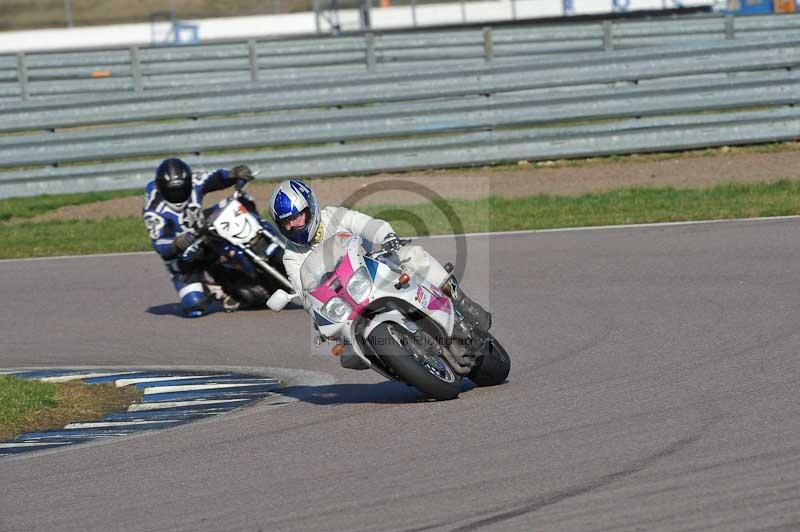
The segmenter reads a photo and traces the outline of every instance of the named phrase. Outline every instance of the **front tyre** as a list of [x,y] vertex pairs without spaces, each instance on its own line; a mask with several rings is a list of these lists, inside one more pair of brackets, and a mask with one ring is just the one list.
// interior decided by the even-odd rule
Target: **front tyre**
[[412,333],[394,322],[386,322],[377,326],[369,338],[375,352],[396,374],[403,381],[415,387],[430,398],[441,400],[455,399],[461,391],[460,380],[443,358],[441,345],[425,332]]
[[272,291],[263,283],[263,279],[257,278],[253,278],[242,272],[225,267],[221,265],[216,264],[209,268],[209,273],[216,283],[218,283],[226,294],[232,297],[237,301],[245,308],[265,308]]
[[510,371],[510,358],[506,351],[498,341],[492,335],[487,335],[485,341],[489,342],[489,349],[487,353],[481,357],[477,364],[470,372],[467,376],[478,386],[492,386],[504,383]]

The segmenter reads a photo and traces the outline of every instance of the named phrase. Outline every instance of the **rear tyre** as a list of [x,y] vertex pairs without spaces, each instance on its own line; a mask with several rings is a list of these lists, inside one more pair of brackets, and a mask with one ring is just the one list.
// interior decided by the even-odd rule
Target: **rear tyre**
[[416,388],[429,397],[438,400],[448,400],[456,398],[461,391],[460,378],[453,371],[442,356],[442,346],[429,335],[421,331],[415,334],[408,331],[402,326],[392,322],[386,322],[377,326],[368,339],[374,350],[380,357],[396,374],[400,379]]
[[478,386],[492,386],[504,383],[510,371],[510,358],[506,351],[498,341],[492,335],[487,335],[486,339],[489,343],[490,347],[489,351],[479,360],[477,364],[470,372],[467,376]]

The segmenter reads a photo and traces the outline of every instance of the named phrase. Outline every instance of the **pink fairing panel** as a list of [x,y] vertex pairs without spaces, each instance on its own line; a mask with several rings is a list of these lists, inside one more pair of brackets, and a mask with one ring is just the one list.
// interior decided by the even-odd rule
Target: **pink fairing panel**
[[451,305],[451,301],[448,297],[443,295],[439,296],[433,295],[428,303],[427,309],[434,311],[441,311],[446,313],[450,312]]
[[[350,299],[344,288],[352,275],[354,271],[348,256],[344,256],[333,275],[327,281],[311,292],[308,293],[318,300],[324,305],[331,299],[337,296],[341,297],[347,301],[352,305],[353,303]],[[334,291],[331,287],[338,278],[340,281],[338,292]]]
[[[320,301],[323,306],[325,304],[334,297],[340,297],[349,303],[353,309],[347,319],[353,321],[369,303],[371,299],[368,297],[358,305],[353,301],[347,292],[346,286],[354,272],[349,256],[344,256],[331,278],[314,290],[309,292],[311,296]],[[339,286],[336,290],[332,289],[332,285],[339,279]]]

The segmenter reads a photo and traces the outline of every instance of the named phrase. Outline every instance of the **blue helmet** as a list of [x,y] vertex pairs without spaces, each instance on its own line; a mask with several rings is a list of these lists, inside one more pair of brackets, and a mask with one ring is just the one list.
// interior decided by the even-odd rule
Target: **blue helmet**
[[[316,196],[310,187],[299,180],[285,180],[275,189],[270,200],[270,213],[281,233],[289,240],[297,244],[304,245],[312,244],[316,235],[320,222],[319,206]],[[306,211],[306,220],[304,225],[286,230],[284,224],[288,220]]]

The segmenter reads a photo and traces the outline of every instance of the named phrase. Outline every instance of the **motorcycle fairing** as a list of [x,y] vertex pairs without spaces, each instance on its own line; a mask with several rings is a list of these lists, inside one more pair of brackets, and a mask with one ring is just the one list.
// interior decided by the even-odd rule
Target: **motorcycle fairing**
[[[453,307],[448,298],[429,282],[414,275],[406,286],[398,286],[399,273],[388,265],[363,255],[360,236],[353,236],[347,246],[347,253],[339,263],[331,276],[313,290],[304,293],[321,334],[330,338],[342,338],[347,349],[352,349],[369,366],[374,366],[364,352],[359,342],[355,341],[355,326],[359,316],[369,304],[376,300],[389,298],[402,300],[411,308],[415,308],[435,322],[447,336],[452,334],[455,320]],[[347,292],[346,287],[352,275],[363,265],[372,279],[373,285],[369,295],[363,302],[356,304]],[[340,297],[349,303],[354,309],[343,323],[334,323],[324,317],[321,311],[322,307],[333,297]],[[399,310],[390,310],[379,314],[370,321],[362,334],[366,339],[371,331],[381,323],[392,320],[412,332],[416,326]],[[415,299],[419,290],[423,290],[424,297],[419,300]]]
[[218,257],[218,262],[222,267],[252,275],[256,274],[257,270],[255,266],[241,247],[232,244],[224,240],[218,239],[206,243]]
[[325,318],[319,311],[313,310],[313,318],[316,324],[321,327],[332,325],[335,323]]
[[243,245],[249,243],[258,235],[262,228],[259,222],[247,209],[244,205],[237,200],[231,200],[222,209],[214,221],[212,226],[217,234],[221,237],[228,240],[237,245]]
[[373,280],[374,281],[376,277],[379,263],[380,262],[368,257],[364,257],[364,262],[368,272]]

